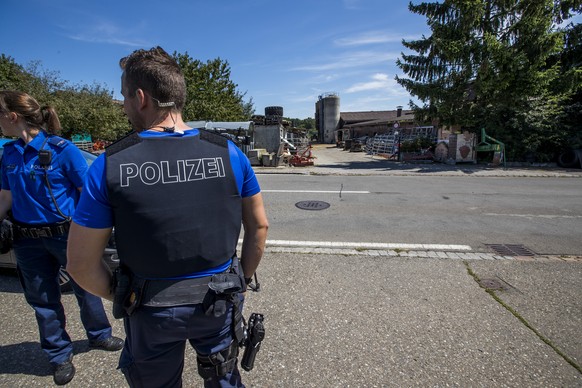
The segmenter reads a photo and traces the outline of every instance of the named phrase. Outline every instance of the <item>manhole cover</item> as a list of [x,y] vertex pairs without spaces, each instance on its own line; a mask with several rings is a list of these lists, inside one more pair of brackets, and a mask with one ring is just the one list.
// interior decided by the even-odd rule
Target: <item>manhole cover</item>
[[303,210],[322,210],[326,209],[330,207],[330,204],[326,202],[322,201],[300,201],[295,204],[296,207]]
[[496,253],[503,256],[536,256],[536,253],[522,245],[518,244],[485,244]]
[[489,279],[491,278],[487,279],[481,279],[480,278],[479,283],[481,287],[490,290],[505,290],[506,288],[501,282],[495,279]]

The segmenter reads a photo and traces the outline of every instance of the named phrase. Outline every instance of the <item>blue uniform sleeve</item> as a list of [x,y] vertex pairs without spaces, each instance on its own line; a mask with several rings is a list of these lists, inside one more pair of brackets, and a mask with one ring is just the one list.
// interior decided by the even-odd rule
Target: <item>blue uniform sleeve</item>
[[88,169],[88,164],[78,148],[72,144],[70,144],[63,148],[60,160],[63,161],[61,167],[68,179],[72,182],[75,187],[83,187],[84,179]]
[[1,174],[0,189],[3,188],[7,190],[10,190],[10,186],[8,181],[6,173],[6,169],[4,165],[4,162],[5,158],[2,158],[1,164],[2,162]]
[[11,190],[11,189],[7,174],[7,169],[5,165],[10,158],[10,153],[14,151],[13,143],[6,143],[3,147],[3,154],[1,160],[2,165],[1,172],[1,183],[0,188],[4,188],[6,190]]
[[250,197],[260,192],[260,187],[258,181],[247,156],[242,151],[242,150],[233,143],[229,141],[228,143],[229,147],[229,152],[232,166],[240,193],[242,198]]
[[91,165],[85,178],[85,181],[79,202],[76,208],[73,221],[80,225],[91,228],[108,228],[113,226],[113,213],[108,199],[105,170],[105,154],[101,154]]

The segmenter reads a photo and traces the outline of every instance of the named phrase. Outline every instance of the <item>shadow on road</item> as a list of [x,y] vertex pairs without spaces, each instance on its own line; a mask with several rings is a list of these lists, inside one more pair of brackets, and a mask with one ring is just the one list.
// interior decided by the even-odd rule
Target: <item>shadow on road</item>
[[18,278],[17,273],[15,269],[10,269],[2,268],[0,271],[0,292],[13,293],[22,293],[23,291]]
[[[46,376],[52,375],[52,369],[45,355],[41,349],[39,342],[32,342],[29,341],[5,346],[0,346],[0,375],[6,374],[13,375],[23,375]],[[73,354],[76,355],[88,352],[90,349],[88,346],[88,340],[73,341]]]
[[396,171],[413,171],[420,174],[424,173],[445,172],[461,172],[465,174],[472,174],[478,171],[491,170],[493,171],[501,169],[498,167],[488,167],[481,165],[449,165],[438,163],[404,163],[377,158],[372,160],[371,156],[369,161],[350,161],[328,164],[320,164],[316,162],[315,167],[329,169],[354,170]]

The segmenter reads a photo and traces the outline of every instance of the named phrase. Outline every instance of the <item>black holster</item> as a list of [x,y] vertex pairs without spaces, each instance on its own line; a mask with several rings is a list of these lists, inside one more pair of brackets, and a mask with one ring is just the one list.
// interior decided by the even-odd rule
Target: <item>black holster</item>
[[239,258],[233,257],[233,262],[228,272],[212,275],[208,286],[211,291],[207,295],[204,302],[207,315],[213,314],[216,317],[223,315],[227,309],[227,302],[232,302],[232,325],[233,335],[236,343],[240,345],[244,339],[244,326],[240,294],[246,291],[246,285]]
[[8,252],[12,249],[13,241],[13,225],[11,221],[7,218],[2,220],[0,226],[0,254],[4,254]]
[[[204,302],[205,304],[206,313],[214,312],[214,316],[221,316],[226,310],[226,301],[230,301],[234,299],[238,299],[238,294],[243,293],[246,289],[246,285],[239,258],[233,256],[231,267],[225,272],[212,275],[208,284],[210,292]],[[216,301],[219,305],[214,305]]]
[[114,296],[112,313],[116,319],[125,318],[130,316],[140,304],[143,285],[136,284],[134,277],[130,271],[125,267],[120,265],[113,273],[113,284]]

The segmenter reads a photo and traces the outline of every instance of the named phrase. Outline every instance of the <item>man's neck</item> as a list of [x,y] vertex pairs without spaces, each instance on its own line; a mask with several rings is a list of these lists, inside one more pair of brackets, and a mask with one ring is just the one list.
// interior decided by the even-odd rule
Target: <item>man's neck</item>
[[185,124],[180,113],[172,113],[166,117],[163,121],[152,126],[148,128],[145,128],[145,130],[150,130],[162,132],[172,132],[177,131],[181,132],[191,128]]

